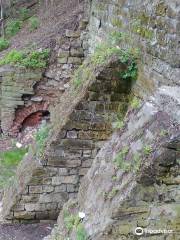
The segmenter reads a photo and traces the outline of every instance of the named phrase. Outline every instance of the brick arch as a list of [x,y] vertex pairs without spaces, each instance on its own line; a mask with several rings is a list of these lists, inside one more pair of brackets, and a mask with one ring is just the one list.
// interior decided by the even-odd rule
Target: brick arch
[[12,128],[10,130],[10,135],[15,136],[17,135],[21,127],[24,120],[28,118],[28,116],[32,115],[32,114],[40,111],[44,111],[48,110],[49,104],[47,102],[44,102],[40,103],[35,103],[30,106],[19,109],[16,111],[14,120]]

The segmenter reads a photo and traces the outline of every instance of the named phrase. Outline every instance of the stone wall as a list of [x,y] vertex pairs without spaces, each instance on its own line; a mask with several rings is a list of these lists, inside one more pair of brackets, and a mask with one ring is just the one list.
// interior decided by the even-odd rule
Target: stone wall
[[[29,155],[22,163],[17,172],[16,178],[17,183],[5,191],[3,200],[4,218],[16,221],[24,221],[29,220],[34,221],[38,221],[46,219],[56,219],[64,203],[70,198],[76,198],[81,179],[87,172],[91,165],[94,158],[104,142],[109,138],[112,133],[112,122],[116,121],[117,113],[120,104],[126,107],[129,100],[129,96],[131,89],[131,81],[125,81],[118,76],[124,67],[116,57],[107,61],[109,63],[99,69],[91,69],[86,72],[93,70],[89,77],[90,83],[85,81],[80,88],[81,94],[77,93],[73,81],[69,90],[61,97],[60,102],[56,107],[52,116],[53,124],[59,124],[54,127],[53,135],[48,140],[48,145],[43,157],[35,154],[38,149],[31,150]],[[58,116],[60,111],[63,116]],[[64,107],[64,113],[61,109]]]
[[4,134],[7,134],[13,125],[13,124],[15,113],[16,108],[24,105],[24,100],[23,102],[22,97],[24,94],[33,95],[34,91],[33,87],[35,83],[41,79],[42,75],[42,71],[40,70],[34,70],[36,71],[29,70],[22,68],[17,68],[6,66],[0,68],[0,74],[1,78],[0,87],[0,112],[1,128]]
[[[124,128],[115,132],[110,140],[102,148],[94,160],[91,168],[83,179],[81,183],[77,200],[66,203],[58,219],[58,225],[53,232],[51,237],[45,238],[49,240],[56,238],[63,239],[69,238],[73,240],[77,238],[77,228],[75,225],[69,232],[67,224],[67,219],[65,213],[72,218],[77,218],[79,212],[85,212],[85,217],[80,224],[88,239],[99,240],[112,240],[123,239],[128,240],[137,239],[178,240],[179,218],[179,193],[180,189],[179,174],[179,162],[180,154],[179,149],[180,139],[179,135],[180,129],[180,124],[179,117],[180,111],[179,104],[180,100],[178,87],[173,87],[163,86],[153,95],[146,101],[141,103],[138,108],[129,107]],[[134,230],[138,227],[142,228],[142,235],[137,236]]]
[[[36,70],[6,66],[0,68],[1,80],[0,84],[1,94],[0,110],[1,114],[1,127],[4,134],[8,134],[16,136],[19,131],[21,124],[27,115],[32,113],[37,110],[46,110],[58,103],[60,97],[69,86],[68,83],[75,69],[77,69],[82,62],[84,58],[83,40],[81,40],[81,34],[86,28],[87,22],[83,20],[79,24],[79,29],[74,31],[72,30],[66,30],[63,36],[56,39],[56,43],[52,51],[48,66],[46,70],[42,69]],[[42,109],[39,108],[43,105]]]
[[132,45],[140,49],[139,76],[136,87],[137,94],[145,96],[153,92],[154,89],[163,84],[174,85],[179,85],[180,65],[179,58],[180,60],[180,48],[179,44],[180,32],[180,19],[179,21],[180,8],[179,1],[175,0],[171,1],[165,0],[154,0],[153,2],[150,0],[145,1],[143,0],[128,0],[124,1],[120,0],[109,0],[105,1],[94,0],[89,2],[91,11],[90,13],[89,34],[88,41],[91,52],[98,43],[105,40],[113,31],[122,32],[126,32],[130,36],[126,40],[122,42],[122,47],[127,48]]

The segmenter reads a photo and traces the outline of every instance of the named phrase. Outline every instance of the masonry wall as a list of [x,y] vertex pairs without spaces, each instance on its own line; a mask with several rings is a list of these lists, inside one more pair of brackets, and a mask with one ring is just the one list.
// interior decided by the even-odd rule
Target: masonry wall
[[[17,173],[17,184],[6,190],[3,200],[3,209],[5,218],[15,221],[30,221],[53,220],[57,219],[58,213],[62,209],[63,205],[68,199],[76,197],[82,177],[86,174],[99,150],[112,133],[113,129],[112,123],[117,121],[117,112],[121,104],[126,108],[131,90],[131,81],[125,81],[118,76],[123,66],[116,58],[116,62],[112,62],[100,69],[98,73],[94,73],[95,79],[83,93],[82,99],[76,101],[75,107],[63,94],[60,105],[64,105],[68,114],[65,122],[61,124],[61,129],[56,131],[56,138],[48,138],[48,146],[44,151],[45,156],[38,156],[38,148],[32,149],[19,167]],[[55,108],[56,122],[61,121],[61,116],[59,115],[58,108]]]
[[114,31],[127,33],[129,37],[124,41],[122,41],[122,47],[127,48],[131,45],[140,50],[139,75],[136,87],[137,94],[146,96],[153,92],[154,89],[163,84],[174,85],[179,85],[180,65],[180,48],[179,44],[180,32],[180,19],[179,21],[180,8],[179,1],[157,0],[152,1],[150,0],[109,0],[105,1],[101,0],[89,1],[90,7],[89,40],[88,40],[90,51],[93,51],[95,47],[99,42],[103,41]]

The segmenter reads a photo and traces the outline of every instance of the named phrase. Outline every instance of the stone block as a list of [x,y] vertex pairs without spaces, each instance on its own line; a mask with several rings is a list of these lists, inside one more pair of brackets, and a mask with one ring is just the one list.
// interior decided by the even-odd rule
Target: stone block
[[66,184],[62,184],[59,186],[55,186],[55,192],[66,192]]
[[61,57],[63,58],[59,58],[57,59],[58,63],[62,64],[66,64],[68,60],[68,57]]
[[92,163],[93,160],[91,159],[87,159],[89,160],[83,160],[82,162],[82,166],[83,168],[87,168],[91,167]]
[[39,186],[29,186],[29,193],[31,194],[42,193],[43,191],[42,186],[38,185]]
[[78,138],[78,131],[73,130],[71,131],[67,131],[67,138],[73,139],[71,138],[75,139]]
[[22,197],[20,203],[26,203],[33,202],[37,202],[40,196],[40,194],[33,194],[31,195],[22,195]]
[[14,218],[17,219],[30,220],[35,218],[35,212],[31,212],[21,211],[17,211],[19,212],[14,212]]
[[81,165],[81,160],[71,160],[61,159],[53,158],[51,157],[48,162],[48,165],[53,166],[60,167],[64,167],[62,168],[67,167],[77,167]]
[[51,211],[53,210],[49,211],[49,219],[52,220],[57,220],[59,213],[59,211]]
[[61,141],[61,145],[65,147],[65,148],[78,149],[76,148],[81,149],[90,149],[94,147],[94,145],[93,141],[89,140],[85,140],[73,139],[64,139]]
[[60,185],[64,183],[66,184],[70,183],[71,184],[77,184],[78,182],[78,176],[74,175],[70,175],[72,176],[67,176],[53,177],[52,180],[52,184],[55,185]]
[[69,169],[68,175],[77,175],[78,173],[78,169],[76,168],[72,169]]
[[46,186],[42,186],[42,192],[47,193],[53,192],[54,191],[54,187],[50,185],[44,185]]
[[74,38],[79,38],[81,33],[80,31],[66,30],[65,35],[67,36],[65,37]]
[[61,202],[62,204],[66,202],[68,198],[68,194],[64,192],[60,192],[62,193],[56,193],[42,194],[40,197],[39,202],[42,203],[56,203]]
[[59,168],[58,171],[58,175],[63,175],[64,176],[68,174],[68,170],[65,168]]
[[83,153],[83,158],[90,158],[92,155],[92,150],[84,150]]
[[[31,212],[38,211],[40,207],[39,204],[35,203],[27,203],[29,204],[25,204],[25,209],[26,211]],[[44,206],[45,206],[45,205],[44,204]]]
[[53,210],[57,209],[58,205],[57,203],[47,203],[49,204],[45,204],[45,209],[48,210]]
[[68,64],[75,64],[79,65],[82,64],[82,58],[76,57],[69,57],[68,60]]
[[79,175],[82,176],[86,175],[89,169],[90,168],[81,168],[79,171]]
[[78,186],[73,184],[67,184],[67,192],[70,193],[78,192]]
[[48,211],[44,211],[42,212],[36,212],[36,219],[40,220],[41,219],[45,220],[43,219],[49,219],[49,212]]
[[84,52],[82,48],[79,48],[73,49],[73,47],[70,51],[70,55],[73,57],[84,57]]
[[23,204],[17,204],[13,209],[13,211],[24,211],[25,209],[25,205]]
[[69,51],[65,51],[61,49],[58,51],[58,58],[67,58],[69,55]]

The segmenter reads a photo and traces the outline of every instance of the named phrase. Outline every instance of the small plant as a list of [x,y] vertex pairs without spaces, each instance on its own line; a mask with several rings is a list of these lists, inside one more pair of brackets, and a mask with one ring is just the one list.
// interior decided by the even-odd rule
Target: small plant
[[144,153],[146,156],[150,155],[152,151],[152,147],[148,145],[146,145],[143,149]]
[[10,44],[9,41],[3,38],[0,38],[0,51],[2,51],[8,48]]
[[149,29],[148,26],[146,26],[143,24],[141,19],[137,19],[139,20],[134,20],[134,21],[131,28],[132,28],[132,31],[144,38],[152,40],[150,39],[152,39],[154,34],[153,31],[154,30]]
[[30,13],[29,9],[25,8],[20,8],[19,12],[19,16],[20,20],[24,21],[30,17]]
[[124,121],[121,120],[117,120],[115,123],[115,128],[118,129],[122,129],[123,128],[125,124]]
[[140,107],[140,100],[136,97],[134,97],[131,102],[130,104],[131,108],[136,109]]
[[107,199],[113,199],[118,192],[119,190],[116,188],[114,188],[109,192],[107,197],[109,198]]
[[37,154],[39,157],[43,157],[44,155],[44,150],[46,142],[47,136],[48,138],[49,131],[50,129],[48,125],[44,124],[43,124],[37,133],[35,137],[38,149]]
[[115,174],[113,177],[112,175],[112,180],[115,181],[117,181],[118,178]]
[[20,30],[22,26],[22,21],[18,20],[14,19],[16,20],[12,20],[8,22],[6,27],[5,29],[5,33],[7,37],[11,37],[16,35]]
[[135,173],[139,171],[141,165],[141,161],[140,156],[137,152],[136,154],[134,154],[132,166],[132,168]]
[[75,71],[73,79],[73,84],[76,90],[78,88],[82,85],[83,80],[85,80],[89,78],[90,78],[90,77],[92,73],[89,68],[90,67],[86,66],[86,64],[83,64]]
[[40,21],[39,21],[38,17],[33,16],[33,18],[32,16],[29,20],[29,27],[31,32],[37,29],[38,29],[39,25],[40,25]]
[[126,171],[129,171],[131,166],[129,163],[125,162],[126,156],[129,150],[129,147],[124,147],[116,156],[114,160],[113,160],[118,168],[122,169]]
[[42,68],[46,67],[48,58],[49,56],[49,50],[37,51],[33,51],[29,53],[24,52],[22,51],[12,50],[2,59],[0,61],[0,65],[11,64],[9,65],[22,66],[28,68],[36,69],[37,68]]
[[76,234],[76,240],[87,240],[88,239],[86,231],[83,224],[81,223],[79,223],[77,227]]
[[167,134],[168,136],[168,131],[164,129],[161,130],[159,135],[162,137],[166,136]]

